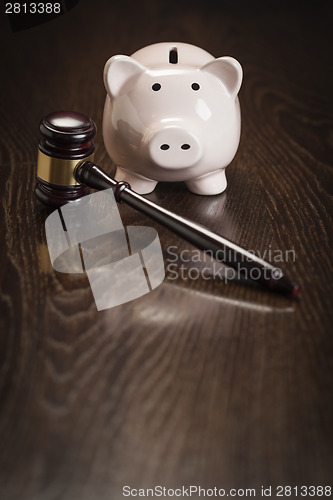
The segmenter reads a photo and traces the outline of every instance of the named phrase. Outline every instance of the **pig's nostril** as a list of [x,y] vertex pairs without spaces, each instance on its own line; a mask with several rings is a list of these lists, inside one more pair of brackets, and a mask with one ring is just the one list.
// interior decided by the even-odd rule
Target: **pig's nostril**
[[160,149],[165,150],[169,149],[170,146],[167,144],[162,144],[160,147]]
[[181,147],[181,149],[186,150],[190,149],[190,145],[188,144],[183,144]]

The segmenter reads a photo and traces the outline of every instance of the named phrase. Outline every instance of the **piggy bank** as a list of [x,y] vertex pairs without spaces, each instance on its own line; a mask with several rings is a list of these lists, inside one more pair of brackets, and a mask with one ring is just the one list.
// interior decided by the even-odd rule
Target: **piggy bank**
[[240,137],[240,108],[237,96],[242,82],[242,67],[233,57],[215,58],[203,49],[184,43],[156,43],[135,52],[132,56],[116,55],[107,60],[104,71],[104,81],[107,93],[103,116],[103,136],[106,150],[117,167],[115,178],[119,181],[127,181],[135,191],[141,194],[152,192],[159,181],[174,182],[184,181],[191,192],[203,195],[213,195],[223,192],[226,187],[225,169],[236,153]]

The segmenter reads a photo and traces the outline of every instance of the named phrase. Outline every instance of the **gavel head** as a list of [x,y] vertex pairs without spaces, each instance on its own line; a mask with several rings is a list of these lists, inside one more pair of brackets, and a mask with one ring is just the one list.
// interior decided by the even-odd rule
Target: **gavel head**
[[90,118],[80,113],[71,111],[53,112],[43,118],[40,124],[40,131],[42,135],[39,145],[37,168],[37,178],[36,195],[38,200],[47,206],[56,208],[70,201],[74,201],[89,193],[89,188],[75,180],[74,172],[76,165],[83,160],[93,161],[94,145],[92,140],[96,133],[96,126]]

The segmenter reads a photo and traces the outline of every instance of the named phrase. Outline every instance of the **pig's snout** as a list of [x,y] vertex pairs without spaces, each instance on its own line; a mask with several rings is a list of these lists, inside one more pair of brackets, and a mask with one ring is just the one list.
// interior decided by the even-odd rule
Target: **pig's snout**
[[148,144],[149,153],[153,162],[162,167],[167,168],[184,168],[192,166],[198,162],[202,154],[202,146],[195,134],[179,126],[169,126],[156,131],[150,138]]

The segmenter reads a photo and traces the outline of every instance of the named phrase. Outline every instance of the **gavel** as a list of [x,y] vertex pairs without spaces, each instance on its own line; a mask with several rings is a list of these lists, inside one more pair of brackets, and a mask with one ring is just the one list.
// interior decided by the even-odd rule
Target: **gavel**
[[38,200],[47,207],[58,208],[66,203],[74,201],[89,193],[89,188],[100,190],[112,188],[117,203],[123,202],[161,224],[201,250],[210,252],[212,256],[230,267],[243,273],[248,271],[252,281],[258,282],[264,288],[298,297],[301,288],[286,276],[281,270],[234,243],[200,225],[173,213],[161,207],[132,190],[130,184],[124,181],[117,182],[93,162],[94,145],[92,140],[96,133],[96,126],[90,118],[78,112],[63,111],[50,114],[43,118],[40,124],[40,131],[42,135],[39,145],[37,169],[37,178],[36,195]]

